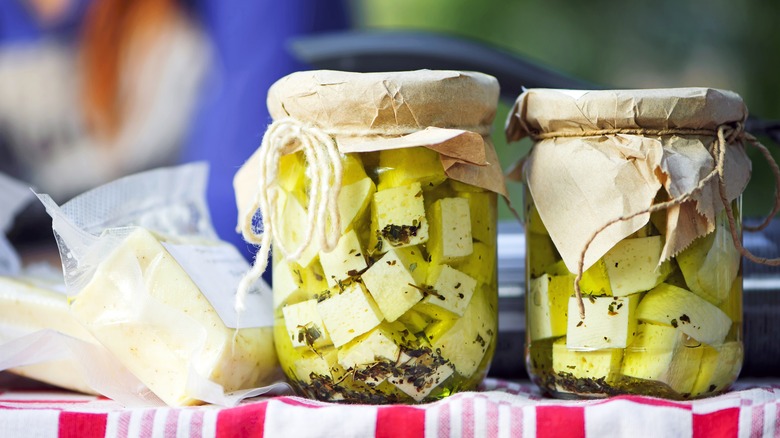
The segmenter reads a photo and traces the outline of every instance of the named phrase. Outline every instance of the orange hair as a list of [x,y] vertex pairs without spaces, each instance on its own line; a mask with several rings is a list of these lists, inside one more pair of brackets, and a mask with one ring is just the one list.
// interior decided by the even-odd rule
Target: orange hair
[[87,129],[99,139],[110,140],[115,136],[122,124],[124,96],[120,87],[123,71],[127,64],[129,52],[139,50],[142,56],[144,48],[153,43],[156,35],[165,30],[167,23],[176,18],[178,10],[176,0],[95,0],[87,13],[82,35],[80,65],[83,75],[82,92],[82,102]]

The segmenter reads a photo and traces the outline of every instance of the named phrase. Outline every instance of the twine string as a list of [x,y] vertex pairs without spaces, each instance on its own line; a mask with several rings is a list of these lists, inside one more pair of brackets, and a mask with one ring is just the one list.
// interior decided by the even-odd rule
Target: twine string
[[[273,122],[266,131],[259,149],[258,188],[252,203],[240,217],[239,227],[245,240],[259,246],[253,265],[240,281],[236,296],[235,307],[239,315],[245,308],[245,300],[250,289],[266,270],[272,241],[287,261],[297,261],[311,245],[316,244],[320,250],[328,252],[334,249],[340,236],[341,220],[338,205],[338,197],[341,190],[343,174],[341,156],[331,135],[316,127],[306,125],[290,117]],[[281,227],[280,197],[282,188],[277,184],[282,156],[302,150],[306,161],[306,176],[310,182],[306,212],[307,223],[303,237],[297,247],[290,249],[282,239],[274,239],[274,235]],[[262,224],[260,232],[256,232],[253,221],[258,210],[261,216]]]
[[780,169],[768,150],[753,136],[744,132],[743,123],[738,123],[733,126],[726,124],[719,126],[717,130],[676,128],[672,129],[655,129],[629,128],[607,129],[578,132],[556,132],[534,133],[530,136],[536,141],[544,139],[615,135],[666,136],[672,135],[697,136],[709,136],[714,137],[711,154],[715,162],[713,170],[700,180],[696,187],[688,192],[670,200],[652,205],[640,211],[612,219],[603,225],[590,236],[580,254],[577,265],[577,273],[574,280],[574,288],[581,320],[585,318],[585,308],[579,283],[583,276],[585,256],[590,246],[600,233],[615,223],[631,220],[638,216],[668,209],[688,201],[698,194],[715,178],[718,182],[719,194],[727,216],[732,239],[736,248],[742,256],[757,263],[773,266],[780,266],[780,258],[767,258],[755,256],[743,246],[739,237],[735,217],[726,193],[725,168],[725,159],[727,147],[731,144],[746,142],[759,149],[771,168],[775,179],[775,190],[774,203],[771,213],[756,227],[743,227],[750,231],[759,231],[767,227],[774,216],[780,209]]

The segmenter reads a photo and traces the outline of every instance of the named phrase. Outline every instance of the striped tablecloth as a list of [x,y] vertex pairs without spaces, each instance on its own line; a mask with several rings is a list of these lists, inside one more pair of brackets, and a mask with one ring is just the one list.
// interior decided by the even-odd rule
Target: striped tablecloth
[[249,436],[286,437],[507,437],[603,437],[607,436],[654,437],[780,437],[780,385],[756,384],[739,384],[735,390],[720,396],[697,401],[673,402],[644,397],[624,396],[605,400],[567,401],[542,398],[532,385],[486,380],[481,391],[458,394],[438,402],[420,406],[374,406],[329,404],[288,396],[250,400],[232,408],[206,407],[125,409],[111,400],[63,392],[6,390],[0,393],[0,437],[186,437],[245,437]]

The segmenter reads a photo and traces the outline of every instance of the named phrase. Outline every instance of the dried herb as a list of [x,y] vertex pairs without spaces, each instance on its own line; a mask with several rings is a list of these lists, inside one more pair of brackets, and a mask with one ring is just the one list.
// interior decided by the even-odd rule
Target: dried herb
[[393,246],[398,246],[410,243],[410,238],[416,236],[420,228],[415,219],[412,225],[401,225],[389,224],[381,230],[381,235],[387,242]]

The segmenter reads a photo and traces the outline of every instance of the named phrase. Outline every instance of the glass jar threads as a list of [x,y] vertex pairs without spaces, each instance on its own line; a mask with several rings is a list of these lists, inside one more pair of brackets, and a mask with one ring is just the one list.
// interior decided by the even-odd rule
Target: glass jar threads
[[[235,178],[245,237],[263,244],[273,240],[273,278],[276,348],[284,371],[297,393],[322,400],[367,403],[414,403],[438,399],[458,391],[473,389],[486,374],[495,346],[497,331],[496,229],[496,194],[505,194],[503,178],[488,134],[499,94],[496,79],[479,73],[428,71],[366,74],[319,71],[295,73],[278,81],[269,91],[268,106],[274,119],[260,148]],[[251,225],[257,209],[263,214],[261,231]]]
[[617,394],[642,394],[677,399],[697,398],[724,391],[736,378],[742,365],[742,258],[735,241],[741,241],[741,194],[749,178],[750,166],[740,139],[747,109],[735,93],[709,89],[582,91],[531,89],[520,95],[506,128],[510,139],[533,138],[535,143],[521,170],[525,181],[527,329],[526,365],[532,378],[545,392],[558,397],[601,397]]

